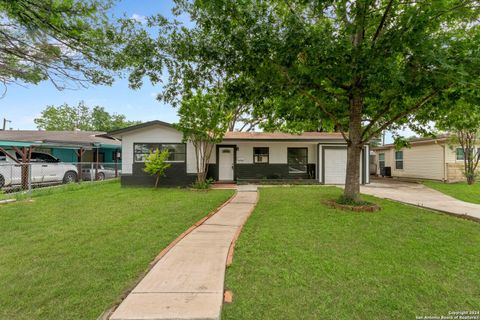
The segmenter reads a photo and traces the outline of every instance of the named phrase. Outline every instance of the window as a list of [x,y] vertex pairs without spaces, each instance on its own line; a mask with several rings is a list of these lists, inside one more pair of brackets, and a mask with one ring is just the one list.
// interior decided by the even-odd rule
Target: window
[[253,160],[255,164],[269,163],[269,148],[267,147],[254,147],[253,150]]
[[385,153],[380,153],[379,156],[379,167],[381,173],[385,166]]
[[6,157],[5,152],[4,154],[1,150],[0,153],[0,161],[2,161],[2,162],[7,160]]
[[308,149],[306,148],[288,148],[287,151],[287,158],[289,170],[289,174],[290,173],[296,174],[307,173],[307,169],[308,159],[307,160]]
[[403,151],[396,151],[395,154],[395,168],[398,169],[403,169]]
[[464,152],[462,148],[456,148],[456,159],[457,161],[462,160],[464,160]]
[[161,151],[166,149],[169,151],[169,155],[168,162],[185,162],[186,154],[186,149],[185,144],[181,143],[174,143],[170,144],[160,143],[134,143],[134,162],[144,162],[150,151],[154,152],[157,148]]

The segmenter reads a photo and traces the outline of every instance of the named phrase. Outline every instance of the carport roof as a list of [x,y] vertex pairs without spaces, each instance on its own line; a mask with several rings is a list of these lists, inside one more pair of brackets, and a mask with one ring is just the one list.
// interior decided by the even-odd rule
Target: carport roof
[[19,147],[28,146],[56,147],[61,148],[77,148],[81,147],[90,148],[94,147],[111,148],[121,148],[121,142],[109,136],[104,132],[92,131],[51,131],[29,130],[6,130],[4,131],[0,131],[0,146],[15,146]]

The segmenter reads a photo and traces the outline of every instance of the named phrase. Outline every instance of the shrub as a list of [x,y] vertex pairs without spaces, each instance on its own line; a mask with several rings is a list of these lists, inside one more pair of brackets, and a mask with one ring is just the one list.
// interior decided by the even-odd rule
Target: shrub
[[210,178],[203,181],[196,181],[192,184],[192,188],[200,190],[206,190],[210,188],[211,184],[213,184],[214,180]]

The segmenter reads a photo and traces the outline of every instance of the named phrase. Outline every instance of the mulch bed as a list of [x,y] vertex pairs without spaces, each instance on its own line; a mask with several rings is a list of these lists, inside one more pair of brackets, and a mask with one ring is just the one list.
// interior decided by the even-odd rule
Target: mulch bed
[[362,212],[376,212],[381,210],[381,207],[375,204],[357,205],[353,205],[341,204],[337,202],[335,201],[337,200],[324,200],[323,204],[331,208],[333,208],[347,211]]

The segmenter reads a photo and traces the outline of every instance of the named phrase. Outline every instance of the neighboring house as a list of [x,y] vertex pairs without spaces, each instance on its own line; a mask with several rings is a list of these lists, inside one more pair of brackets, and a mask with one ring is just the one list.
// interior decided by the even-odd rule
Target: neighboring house
[[96,162],[107,163],[120,162],[121,158],[121,142],[109,136],[104,132],[90,131],[54,131],[32,130],[0,130],[0,148],[6,149],[10,149],[14,147],[32,147],[32,151],[43,152],[50,154],[63,162],[80,162],[78,151],[83,150],[81,162]]
[[448,135],[442,135],[435,138],[417,138],[409,140],[411,146],[396,150],[393,144],[384,145],[372,148],[376,155],[377,171],[377,175],[389,176],[403,178],[423,179],[438,180],[448,182],[456,182],[465,180],[463,173],[464,164],[463,151],[460,146],[452,148],[449,144],[449,140]]
[[[340,133],[330,133],[308,132],[298,135],[281,133],[227,132],[224,137],[223,141],[215,146],[209,165],[209,177],[221,182],[272,180],[280,181],[297,180],[326,184],[344,184],[346,167],[346,143]],[[155,179],[144,172],[144,161],[150,150],[161,149],[169,149],[171,166],[161,180],[161,184],[184,186],[191,184],[196,178],[196,163],[195,150],[191,142],[183,143],[182,134],[170,124],[160,121],[152,121],[108,133],[112,136],[122,140],[123,159],[122,166],[122,185],[153,185]],[[365,146],[362,154],[361,173],[361,183],[369,183],[369,163],[368,158],[369,146]]]

